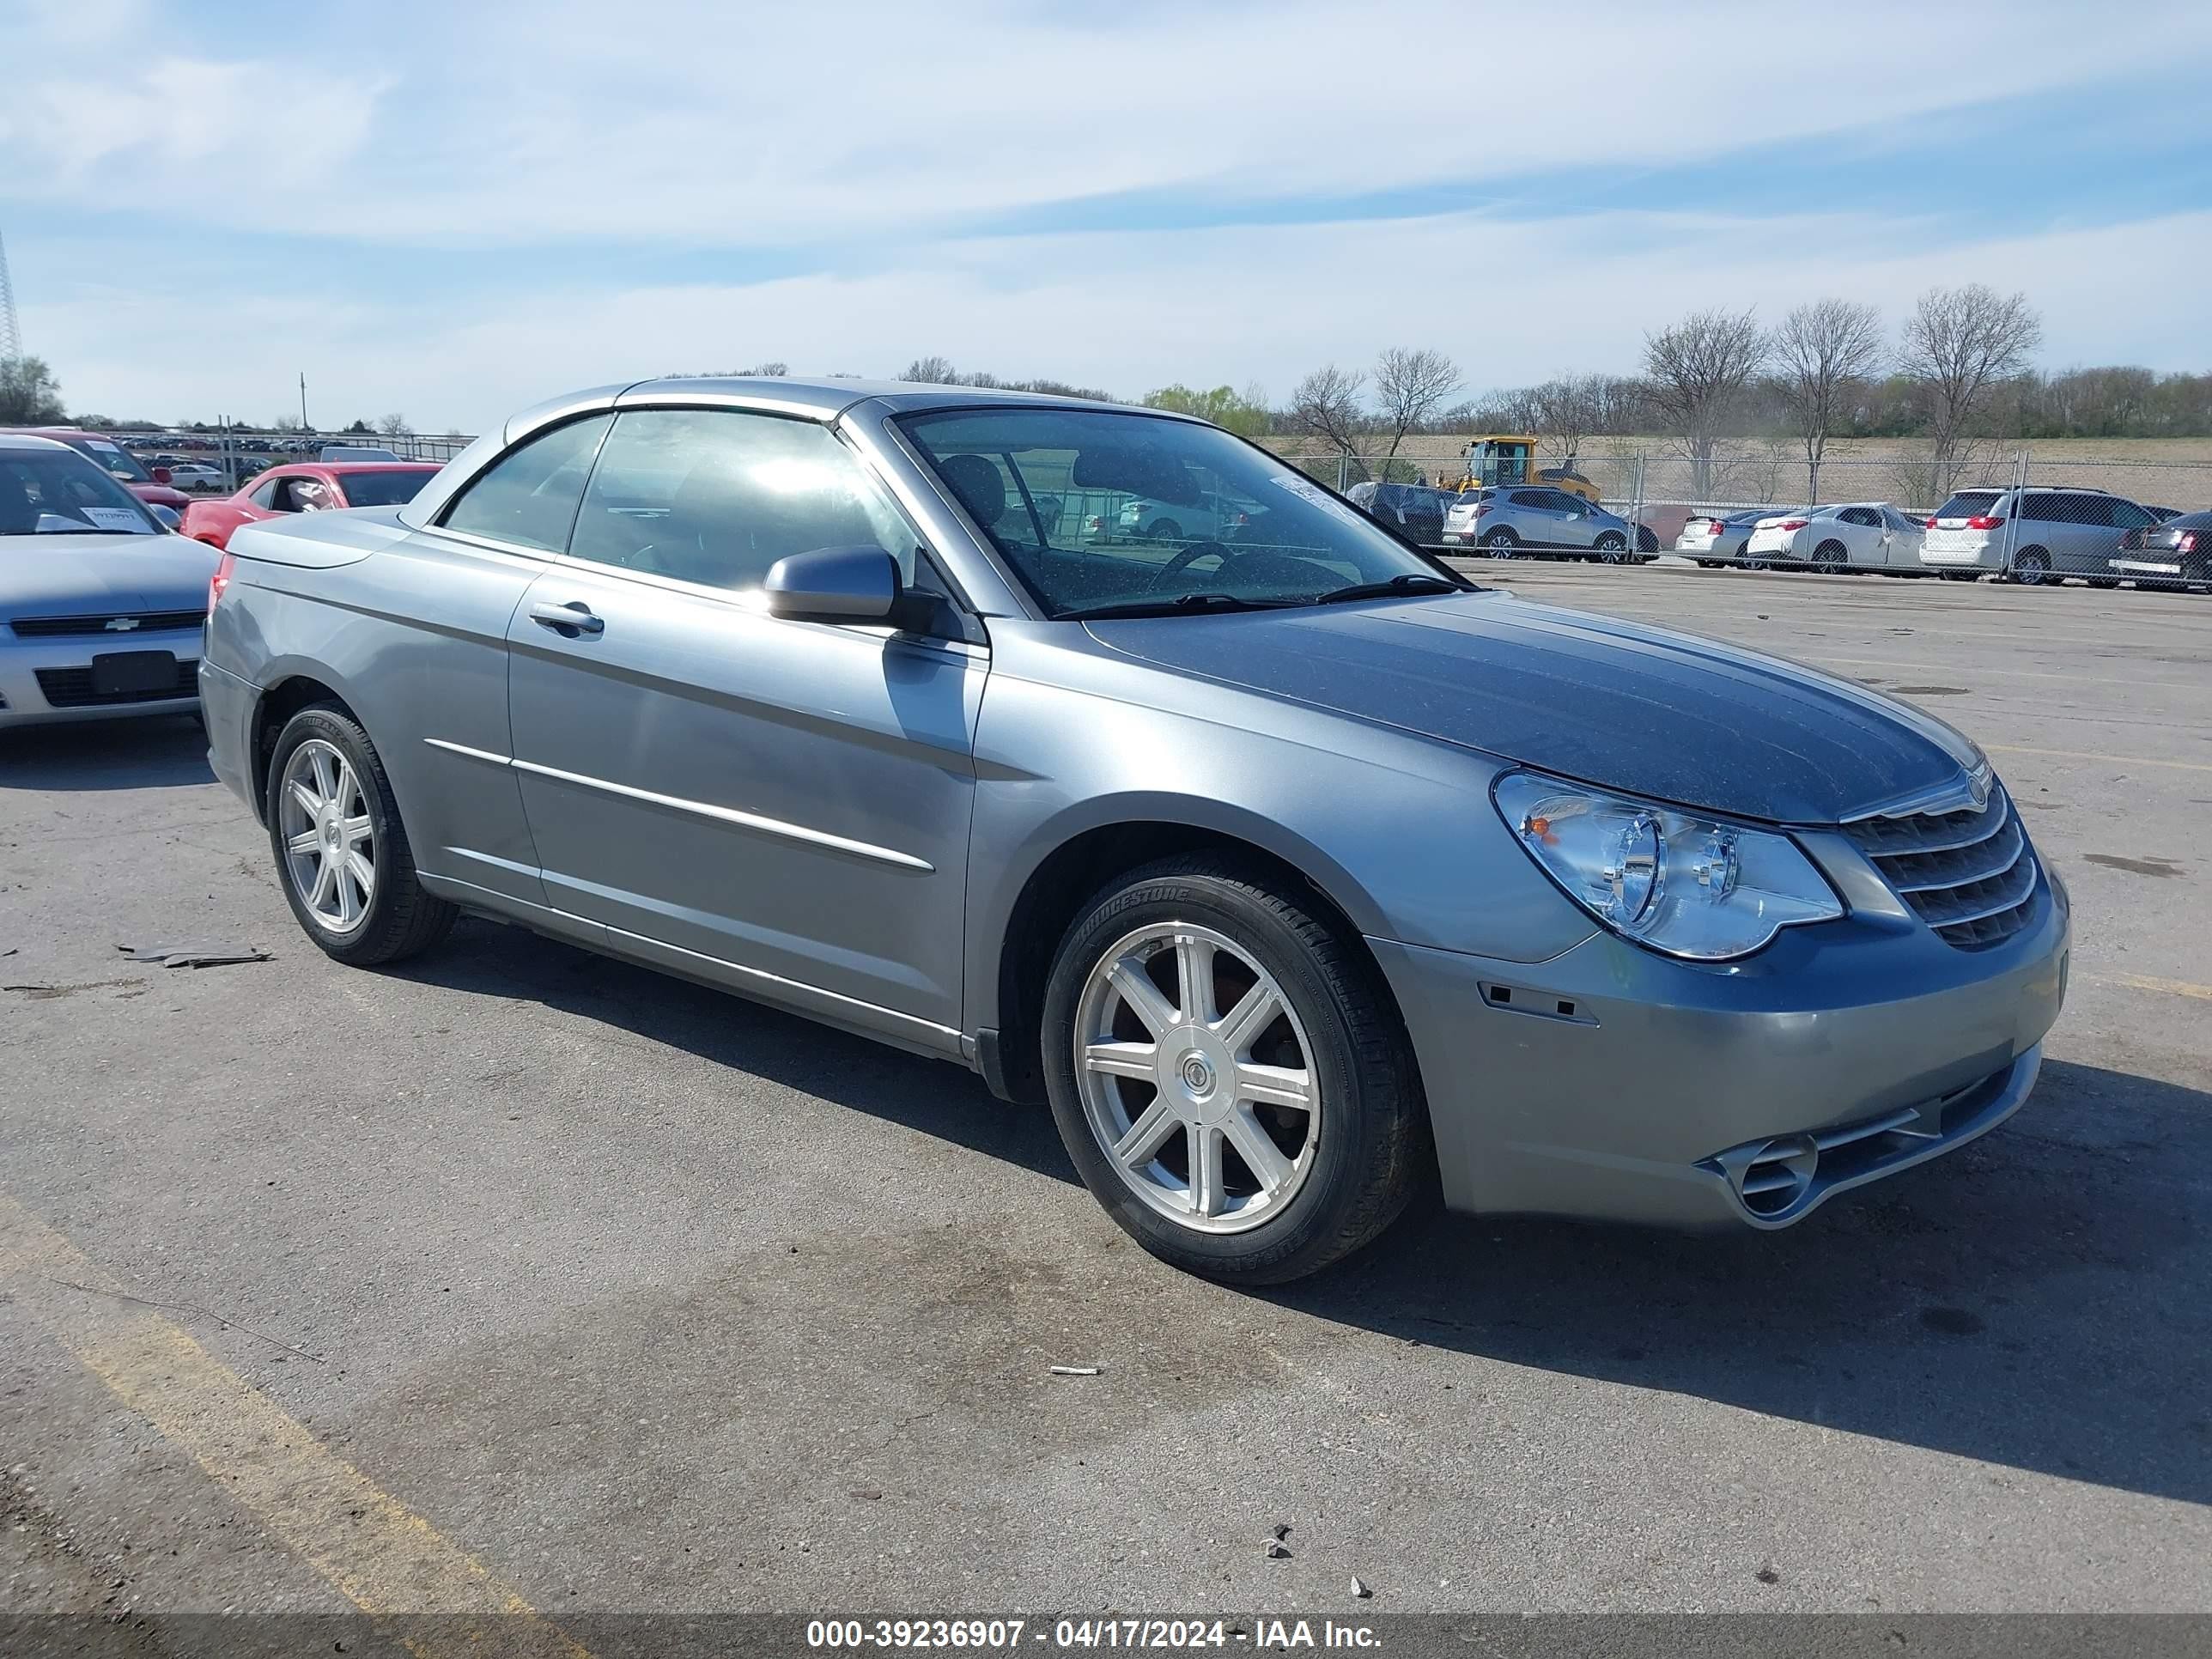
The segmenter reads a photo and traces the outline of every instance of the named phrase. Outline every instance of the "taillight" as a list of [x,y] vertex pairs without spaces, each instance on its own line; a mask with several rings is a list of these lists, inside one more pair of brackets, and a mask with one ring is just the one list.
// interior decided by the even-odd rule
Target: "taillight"
[[1474,516],[1478,519],[1489,512],[1492,508],[1492,504],[1487,501],[1478,501],[1474,509]]
[[210,581],[208,598],[208,611],[211,615],[233,578],[234,568],[234,556],[226,551],[222,556]]
[[1250,520],[1248,514],[1239,511],[1234,517],[1232,522],[1234,526],[1240,527],[1249,526]]
[[1938,519],[1931,515],[1924,520],[1924,528],[1932,530],[1938,527]]
[[2182,553],[2194,553],[2197,544],[2197,537],[2194,532],[2186,532],[2179,534],[2174,544],[2176,552]]
[[1779,530],[1794,532],[1806,527],[1808,520],[1799,519],[1782,520],[1773,527]]
[[1976,515],[1967,520],[1966,528],[1978,531],[1989,531],[2002,526],[2005,521],[2003,516]]

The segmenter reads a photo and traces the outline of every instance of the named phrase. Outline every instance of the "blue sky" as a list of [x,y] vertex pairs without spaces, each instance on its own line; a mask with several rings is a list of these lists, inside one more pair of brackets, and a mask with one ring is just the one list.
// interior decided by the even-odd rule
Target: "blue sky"
[[474,428],[567,386],[781,357],[800,370],[888,374],[925,352],[1008,375],[1050,374],[1135,394],[1173,379],[1286,389],[1305,369],[1410,343],[1451,352],[1474,388],[1633,364],[1644,331],[1701,304],[1754,305],[1765,318],[1827,293],[1874,301],[1893,323],[1925,286],[1971,280],[2026,290],[2045,315],[2045,360],[2212,368],[2202,281],[2212,232],[2212,7],[1981,4],[1512,7],[1431,3],[782,5],[534,3],[352,8],[0,0],[0,59],[15,66],[0,117],[0,207],[28,346],[49,361],[80,411],[266,420],[295,405],[300,371],[319,422],[400,410],[425,429]]

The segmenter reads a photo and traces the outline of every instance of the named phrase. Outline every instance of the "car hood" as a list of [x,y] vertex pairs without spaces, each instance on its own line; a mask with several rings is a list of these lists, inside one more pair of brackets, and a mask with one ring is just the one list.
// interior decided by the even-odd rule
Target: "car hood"
[[82,615],[108,611],[188,610],[205,605],[208,583],[221,555],[205,544],[175,535],[121,534],[112,536],[0,536],[0,617]]
[[1938,718],[1856,684],[1780,659],[1686,635],[1486,592],[1383,604],[1091,623],[1091,635],[1108,647],[1170,668],[1411,731],[1582,781],[1730,816],[1801,824],[1832,823],[1954,781],[1982,761],[1972,742]]

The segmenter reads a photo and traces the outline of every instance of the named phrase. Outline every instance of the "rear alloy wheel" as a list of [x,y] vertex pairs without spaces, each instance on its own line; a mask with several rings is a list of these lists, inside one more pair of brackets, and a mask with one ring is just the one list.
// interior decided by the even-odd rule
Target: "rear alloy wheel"
[[1494,558],[1511,558],[1516,556],[1519,545],[1519,538],[1511,529],[1501,526],[1489,532],[1480,538],[1480,545]]
[[1134,872],[1093,902],[1064,939],[1048,981],[1042,1033],[1048,1091],[1060,1133],[1086,1185],[1116,1221],[1152,1253],[1185,1270],[1236,1283],[1274,1284],[1312,1273],[1378,1235],[1408,1204],[1431,1162],[1425,1108],[1401,1028],[1373,970],[1342,938],[1255,872],[1227,860],[1198,857],[1169,860]]
[[1155,521],[1145,532],[1146,539],[1156,542],[1180,542],[1182,538],[1182,528],[1174,520],[1164,518]]
[[1847,566],[1847,552],[1842,543],[1831,539],[1821,543],[1816,549],[1814,556],[1814,566],[1824,574],[1842,574]]
[[1594,550],[1601,562],[1614,564],[1626,562],[1626,539],[1618,533],[1610,532],[1601,535],[1594,544]]
[[319,704],[295,714],[278,736],[271,762],[267,819],[287,901],[306,932],[328,955],[349,965],[374,965],[415,954],[445,935],[458,915],[454,907],[422,890],[380,760],[359,726],[337,708]]
[[2032,547],[2021,551],[2014,559],[2012,568],[2013,578],[2022,585],[2033,586],[2043,585],[2051,580],[2051,562],[2048,551],[2039,547]]

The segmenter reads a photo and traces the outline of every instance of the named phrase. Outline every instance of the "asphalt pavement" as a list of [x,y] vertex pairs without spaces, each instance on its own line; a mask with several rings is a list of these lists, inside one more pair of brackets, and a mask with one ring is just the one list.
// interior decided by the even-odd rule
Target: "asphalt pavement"
[[[0,734],[0,1612],[493,1610],[552,1625],[621,1611],[1951,1610],[2212,1609],[2212,598],[1478,561],[1468,566],[1531,597],[1682,626],[1808,660],[1926,705],[1985,744],[2078,908],[2072,990],[2035,1097],[1998,1133],[1773,1236],[1678,1237],[1529,1221],[1428,1218],[1316,1282],[1252,1296],[1175,1274],[1127,1242],[1076,1182],[1046,1114],[1000,1105],[968,1073],[484,921],[465,921],[444,950],[392,972],[338,968],[297,933],[259,829],[208,773],[191,722]],[[118,945],[258,945],[273,960],[198,969],[140,966]]]

